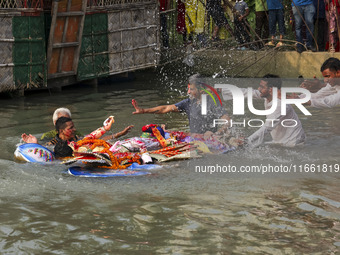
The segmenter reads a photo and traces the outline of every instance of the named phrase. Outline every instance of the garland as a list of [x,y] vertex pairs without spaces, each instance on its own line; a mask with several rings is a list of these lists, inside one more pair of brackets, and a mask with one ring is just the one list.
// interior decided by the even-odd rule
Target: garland
[[100,153],[107,153],[109,156],[112,163],[112,166],[99,166],[99,168],[119,169],[125,169],[130,166],[133,162],[141,163],[141,156],[137,153],[128,153],[130,152],[123,153],[119,153],[113,154],[110,150],[106,149],[105,149]]
[[101,146],[105,148],[106,149],[108,149],[112,146],[105,141],[101,140],[95,140],[92,145],[90,149],[92,150],[99,146]]
[[[81,140],[76,143],[78,147],[79,146],[80,147],[88,144],[92,144],[92,145],[96,144],[97,145],[93,147],[94,148],[98,146],[104,146],[106,148],[110,148],[111,146],[112,145],[103,140],[97,139],[86,137],[85,138]],[[91,145],[91,150],[92,150],[92,146]]]

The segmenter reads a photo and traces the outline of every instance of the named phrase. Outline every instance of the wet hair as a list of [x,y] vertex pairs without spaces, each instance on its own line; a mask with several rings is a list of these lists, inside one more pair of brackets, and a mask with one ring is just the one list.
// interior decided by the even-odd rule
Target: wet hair
[[58,115],[61,114],[68,115],[71,119],[71,113],[69,109],[67,108],[59,108],[55,110],[53,114],[52,121],[53,119],[53,124],[56,125],[56,121],[58,120]]
[[191,75],[188,79],[188,83],[192,85],[195,85],[197,89],[198,89],[202,88],[201,81],[202,77],[198,72],[197,74]]
[[56,126],[56,130],[59,134],[59,130],[63,129],[67,126],[66,123],[73,120],[70,118],[64,117],[60,117],[56,122],[55,128]]
[[321,73],[322,72],[327,69],[329,69],[331,71],[335,72],[339,70],[340,70],[340,60],[336,58],[332,57],[330,58],[328,58],[322,65],[320,69]]
[[69,146],[68,145],[67,141],[61,141],[56,144],[54,148],[54,152],[57,158],[64,157],[69,157],[73,155],[73,151],[71,147]]
[[265,74],[261,80],[265,81],[266,83],[267,81],[267,86],[270,87],[275,87],[279,89],[281,89],[282,85],[282,81],[280,77],[278,75],[270,74],[266,74],[266,76]]

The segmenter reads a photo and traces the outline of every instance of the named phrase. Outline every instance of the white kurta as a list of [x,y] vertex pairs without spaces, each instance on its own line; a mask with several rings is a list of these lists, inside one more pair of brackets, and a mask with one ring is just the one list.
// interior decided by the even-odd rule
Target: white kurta
[[[332,87],[329,83],[324,87],[322,88],[318,91],[314,93],[311,93],[311,99],[317,99],[332,95],[337,93],[337,91],[335,87]],[[301,93],[300,98],[304,98],[306,95]]]
[[340,85],[337,85],[333,87],[332,88],[333,91],[336,90],[336,93],[327,96],[315,98],[313,99],[312,97],[311,101],[311,105],[312,107],[321,108],[330,108],[340,105]]
[[[291,105],[286,105],[286,115],[281,115],[281,100],[278,99],[278,105],[276,109],[273,113],[266,116],[266,121],[264,125],[254,133],[248,137],[248,144],[254,147],[258,146],[264,142],[265,134],[270,133],[272,137],[272,143],[279,144],[283,146],[289,147],[293,147],[304,142],[306,137],[301,123],[296,113]],[[265,109],[270,109],[272,105],[272,101],[270,102],[265,98]],[[271,121],[276,120],[278,121]]]
[[[286,105],[286,115],[281,115],[281,101],[282,100],[278,99],[277,103],[277,108],[273,113],[266,116],[266,121],[264,125],[250,136],[249,136],[247,140],[249,145],[254,147],[258,146],[264,142],[265,136],[268,133],[270,133],[272,137],[272,143],[279,144],[288,147],[292,147],[301,144],[305,141],[306,137],[301,123],[295,111],[291,105]],[[222,90],[222,93],[224,100],[229,100],[233,98],[229,90]],[[262,99],[258,90],[253,90],[253,99]],[[272,100],[270,103],[267,99],[263,99],[265,100],[264,104],[266,110],[271,108],[272,104]],[[247,89],[241,89],[244,95],[247,96]],[[276,119],[279,121],[271,121]]]

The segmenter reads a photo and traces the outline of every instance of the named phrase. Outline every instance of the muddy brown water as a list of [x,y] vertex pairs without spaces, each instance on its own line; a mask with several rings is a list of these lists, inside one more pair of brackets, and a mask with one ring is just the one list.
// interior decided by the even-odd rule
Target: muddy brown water
[[[132,116],[131,98],[135,98],[145,107],[176,102],[185,97],[186,84],[182,80],[160,78],[152,73],[140,73],[134,81],[101,85],[97,88],[69,88],[60,93],[43,92],[31,94],[23,98],[0,100],[0,253],[5,254],[312,254],[337,254],[340,249],[340,171],[336,171],[336,166],[339,162],[340,134],[340,108],[321,110],[312,110],[312,118],[299,114],[309,140],[303,147],[289,149],[276,146],[264,146],[251,150],[241,150],[221,155],[205,155],[201,158],[167,163],[162,169],[156,170],[149,176],[126,178],[102,178],[94,179],[73,177],[66,173],[67,167],[59,164],[43,165],[15,162],[12,155],[22,132],[38,135],[53,128],[51,117],[55,108],[62,106],[69,107],[78,130],[87,133],[98,127],[108,115],[115,115],[114,132],[128,125],[136,125],[129,136],[139,135],[141,126],[150,123],[166,123],[169,128],[187,130],[187,118],[178,114]],[[216,173],[196,172],[204,166],[228,166],[238,169],[255,166],[292,167],[303,172],[277,173]]]

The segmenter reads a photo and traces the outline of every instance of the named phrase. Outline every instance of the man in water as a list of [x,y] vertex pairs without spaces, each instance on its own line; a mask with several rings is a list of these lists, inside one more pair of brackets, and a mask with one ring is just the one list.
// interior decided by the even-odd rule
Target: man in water
[[[70,142],[77,142],[80,138],[76,134],[76,129],[73,122],[71,118],[65,117],[61,117],[57,119],[55,126],[57,133],[54,139],[50,142],[54,147],[54,152],[57,158],[62,157],[68,157],[73,155],[73,149],[69,145]],[[92,137],[96,139],[100,138],[104,133],[110,129],[114,121],[112,116],[110,118],[108,124],[92,132],[91,134],[87,135],[87,137]],[[38,143],[37,138],[30,134],[30,135],[23,134],[22,137],[23,141],[27,143]],[[108,140],[104,136],[103,139]],[[109,135],[108,138],[112,138]]]
[[321,72],[324,78],[324,85],[319,80],[315,79],[314,81],[304,82],[300,87],[306,88],[310,90],[314,89],[315,90],[319,90],[315,93],[312,93],[311,100],[305,104],[317,108],[331,108],[336,106],[340,104],[340,60],[335,58],[330,58],[325,61],[321,67]]
[[[54,128],[56,124],[56,122],[60,117],[64,117],[71,118],[71,112],[68,108],[60,107],[62,108],[57,108],[54,112],[52,117]],[[57,131],[54,129],[45,133],[41,136],[40,140],[48,139],[52,139],[53,138],[57,135]],[[76,135],[81,136],[83,135],[78,131],[76,131]]]
[[[77,141],[81,138],[76,134],[76,130],[77,131],[71,118],[65,117],[61,117],[57,119],[55,126],[57,134],[47,145],[54,145],[54,151],[57,157],[65,157],[72,156],[73,151],[71,147],[69,147],[69,142]],[[108,118],[103,127],[97,129],[90,134],[86,136],[90,138],[97,139],[107,140],[117,138],[121,136],[126,134],[134,126],[128,126],[122,131],[112,135],[101,137],[109,130],[110,130],[114,120],[113,116]],[[28,135],[24,133],[21,137],[25,143],[39,143],[36,137],[30,134]]]
[[[258,90],[253,90],[253,98],[258,99],[264,99],[265,110],[271,109],[273,102],[273,88],[277,89],[277,106],[274,112],[266,116],[265,124],[250,136],[247,139],[247,143],[252,147],[260,146],[264,141],[266,133],[270,133],[272,137],[272,143],[281,145],[287,147],[292,147],[304,143],[305,139],[305,134],[300,121],[296,113],[291,105],[286,104],[286,115],[281,115],[281,101],[279,97],[282,84],[281,78],[277,75],[267,74],[261,79]],[[225,100],[230,99],[230,90],[222,90],[222,93]],[[247,90],[244,90],[244,94],[247,95]]]
[[215,105],[209,96],[207,99],[207,114],[202,116],[201,110],[202,106],[201,96],[203,91],[201,86],[200,79],[199,75],[197,74],[189,77],[188,92],[189,98],[181,101],[175,104],[169,105],[164,105],[158,106],[151,108],[142,108],[138,106],[137,102],[133,99],[132,103],[136,111],[132,114],[138,114],[153,113],[162,114],[172,112],[185,112],[189,120],[189,124],[191,133],[204,134],[204,138],[206,139],[210,138],[214,134],[219,135],[224,133],[227,127],[226,125],[222,126],[218,131],[217,127],[213,127],[213,123],[214,119],[225,119],[229,121],[229,117],[225,109],[220,105]]
[[75,134],[76,129],[71,118],[64,117],[60,117],[56,122],[56,129],[58,133],[54,139],[55,143],[54,152],[57,158],[58,157],[69,157],[73,155],[73,150],[68,144],[73,141],[75,142],[79,140],[79,138]]

